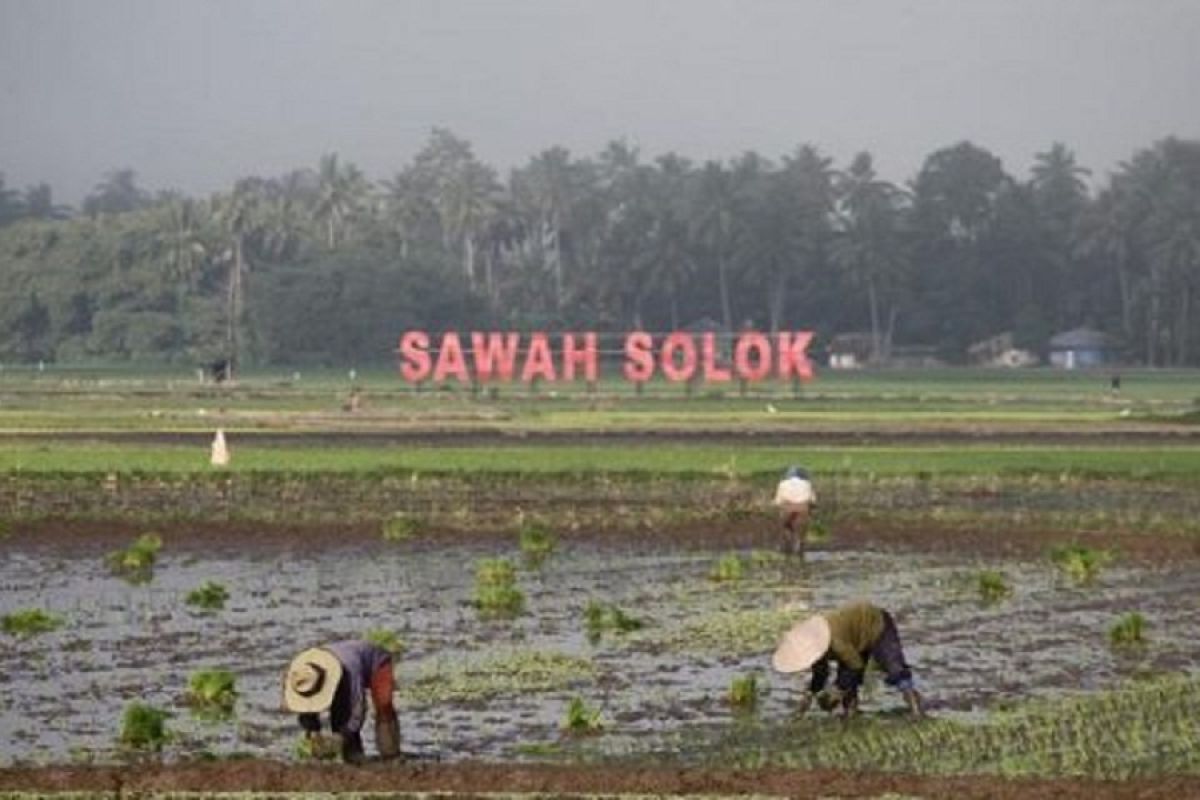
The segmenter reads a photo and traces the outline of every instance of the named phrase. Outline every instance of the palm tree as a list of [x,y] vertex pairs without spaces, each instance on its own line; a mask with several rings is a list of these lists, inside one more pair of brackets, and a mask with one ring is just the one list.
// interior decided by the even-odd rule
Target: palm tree
[[84,201],[82,210],[91,217],[101,213],[117,214],[142,209],[150,204],[150,196],[137,185],[136,172],[128,167],[109,172]]
[[697,177],[689,213],[690,223],[690,236],[712,261],[716,272],[723,330],[727,334],[731,333],[734,325],[728,271],[734,237],[735,211],[732,174],[718,162],[708,161]]
[[232,379],[239,357],[239,341],[238,330],[244,305],[244,275],[248,266],[246,254],[249,239],[256,233],[260,225],[260,182],[256,179],[243,179],[238,181],[231,193],[215,200],[216,218],[228,246],[220,258],[229,264],[226,298],[226,357],[228,361],[228,377]]
[[443,197],[444,220],[451,235],[461,243],[464,273],[468,288],[475,289],[475,255],[479,236],[486,228],[495,212],[499,202],[500,188],[492,169],[472,158],[463,164],[446,184]]
[[886,292],[894,285],[904,263],[901,223],[903,193],[891,183],[878,180],[869,153],[863,152],[856,156],[849,169],[838,181],[839,204],[838,231],[832,242],[830,255],[834,263],[847,272],[852,284],[866,288],[872,335],[872,360],[887,360],[898,309],[893,302],[889,309],[886,335],[882,331],[880,313],[881,293]]
[[339,235],[353,216],[362,206],[370,190],[370,184],[358,168],[351,163],[340,167],[337,154],[326,154],[320,158],[318,170],[318,188],[313,211],[315,219],[325,227],[327,245],[331,250],[336,248]]

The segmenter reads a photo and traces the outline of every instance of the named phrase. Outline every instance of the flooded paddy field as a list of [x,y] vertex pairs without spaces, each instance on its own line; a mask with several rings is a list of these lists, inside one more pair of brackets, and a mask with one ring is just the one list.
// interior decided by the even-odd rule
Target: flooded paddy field
[[[243,755],[292,760],[300,728],[279,708],[281,675],[291,657],[306,646],[383,629],[396,634],[403,648],[396,666],[404,750],[446,760],[526,761],[564,753],[585,757],[672,750],[687,733],[787,719],[805,683],[770,672],[769,655],[781,630],[810,611],[865,597],[894,611],[910,661],[934,715],[970,722],[1024,700],[1108,689],[1138,676],[1183,671],[1200,660],[1200,575],[1191,563],[1112,562],[1090,585],[1075,585],[1043,557],[1000,558],[976,554],[968,548],[896,551],[870,547],[814,549],[803,563],[752,550],[642,537],[569,537],[538,566],[525,561],[514,537],[484,537],[433,544],[423,540],[204,537],[192,529],[187,537],[165,531],[151,581],[136,586],[113,574],[104,556],[127,542],[110,536],[86,539],[14,536],[0,542],[0,614],[36,607],[62,618],[61,628],[35,636],[0,635],[0,735],[7,764],[107,761],[118,755],[117,737],[124,707],[135,699],[172,711],[167,758]],[[510,558],[526,601],[514,618],[486,618],[473,604],[476,564],[486,558]],[[182,701],[190,673],[208,667],[233,671],[239,693],[233,717],[213,721],[193,716]],[[590,635],[585,619],[592,603],[610,604],[643,624],[637,630]],[[601,732],[587,737],[568,737],[561,728],[568,704],[576,696],[600,712]],[[1148,644],[1132,651],[1110,647],[1109,628],[1128,611],[1146,618]],[[763,694],[752,713],[734,711],[727,699],[733,679],[755,674]],[[202,613],[185,602],[186,595],[209,580],[230,592],[224,609]],[[870,678],[862,707],[867,714],[890,715],[902,705],[898,697]],[[983,569],[1002,572],[1012,593],[985,606],[976,588]],[[738,574],[715,581],[719,561],[738,553]]]

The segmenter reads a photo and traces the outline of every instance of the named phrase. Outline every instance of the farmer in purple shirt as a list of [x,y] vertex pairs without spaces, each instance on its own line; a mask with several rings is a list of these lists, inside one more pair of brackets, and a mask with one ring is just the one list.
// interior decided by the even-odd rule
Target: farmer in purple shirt
[[341,736],[341,753],[344,761],[354,763],[364,760],[361,731],[366,715],[366,701],[368,690],[374,708],[376,743],[381,756],[386,758],[398,755],[400,746],[398,717],[393,705],[394,679],[391,652],[365,641],[350,640],[337,642],[304,651],[292,661],[284,680],[284,707],[299,715],[299,722],[309,739],[319,741],[321,729],[320,713],[329,711],[332,732]]

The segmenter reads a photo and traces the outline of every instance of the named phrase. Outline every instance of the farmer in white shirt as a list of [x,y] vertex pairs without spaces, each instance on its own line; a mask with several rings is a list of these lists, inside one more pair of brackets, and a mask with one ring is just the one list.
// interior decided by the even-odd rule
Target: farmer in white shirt
[[782,551],[790,555],[803,555],[805,536],[812,510],[816,507],[817,499],[808,474],[802,467],[790,466],[777,487],[774,503],[780,510],[782,517],[783,534]]

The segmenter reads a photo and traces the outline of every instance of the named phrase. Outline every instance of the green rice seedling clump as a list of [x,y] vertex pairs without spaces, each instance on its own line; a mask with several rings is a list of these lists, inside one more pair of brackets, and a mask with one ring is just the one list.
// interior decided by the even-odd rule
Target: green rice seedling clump
[[582,698],[577,696],[572,698],[568,705],[561,727],[567,732],[573,734],[586,734],[599,732],[604,726],[601,710],[588,706]]
[[162,538],[153,532],[140,536],[126,548],[109,554],[107,561],[113,573],[134,584],[148,582],[153,576],[153,568],[162,545]]
[[400,654],[403,650],[403,643],[401,637],[394,631],[383,628],[375,628],[367,631],[364,636],[365,640],[382,648],[395,655]]
[[228,670],[218,669],[205,669],[193,673],[189,678],[187,697],[188,703],[195,708],[226,713],[231,712],[238,696],[234,674]]
[[385,541],[396,542],[410,540],[423,532],[425,526],[423,520],[411,514],[403,512],[397,512],[385,520],[382,526],[382,537]]
[[752,673],[748,675],[735,677],[731,683],[728,698],[729,703],[736,708],[744,710],[753,710],[757,705],[761,691],[757,675]]
[[169,738],[166,722],[171,716],[169,712],[141,702],[133,702],[127,706],[124,712],[119,740],[122,745],[139,750],[160,751]]
[[1012,588],[1008,581],[1007,576],[1001,571],[985,569],[980,571],[976,576],[976,590],[980,602],[985,605],[993,605],[1000,602],[1012,594]]
[[1137,612],[1130,612],[1120,617],[1111,627],[1109,631],[1109,641],[1115,648],[1136,648],[1146,645],[1146,630],[1147,624],[1144,616]]
[[448,662],[436,660],[425,666],[415,680],[405,682],[400,693],[408,703],[425,704],[475,700],[500,695],[525,695],[535,692],[566,689],[595,678],[595,666],[591,661],[560,652],[520,650],[513,652],[503,652],[464,662],[454,658]]
[[55,630],[63,625],[63,618],[37,608],[15,611],[0,618],[0,629],[7,634],[23,638],[27,638]]
[[230,593],[222,584],[212,581],[207,581],[199,587],[189,592],[185,600],[186,604],[204,611],[214,611],[223,609]]
[[340,757],[340,743],[338,739],[332,736],[325,736],[311,737],[303,734],[297,741],[294,750],[295,756],[300,760],[331,761]]
[[1088,585],[1094,582],[1103,568],[1112,561],[1112,554],[1108,551],[1073,543],[1055,547],[1051,552],[1051,560],[1062,573],[1078,585]]
[[558,547],[558,538],[554,533],[539,523],[531,523],[523,526],[519,534],[519,547],[525,558],[531,565],[541,565]]
[[731,553],[721,557],[715,564],[710,574],[711,579],[718,582],[735,582],[741,580],[745,573],[745,565],[743,559],[737,553]]
[[810,522],[805,533],[805,538],[807,542],[814,544],[824,544],[829,542],[832,537],[831,529],[825,520],[821,519],[813,519]]
[[477,563],[474,596],[474,605],[484,614],[490,616],[517,616],[524,610],[525,596],[516,584],[516,571],[511,562],[505,559],[484,559]]
[[628,614],[614,604],[591,600],[584,610],[585,629],[590,640],[597,641],[605,632],[626,633],[640,630],[645,624],[643,620]]

